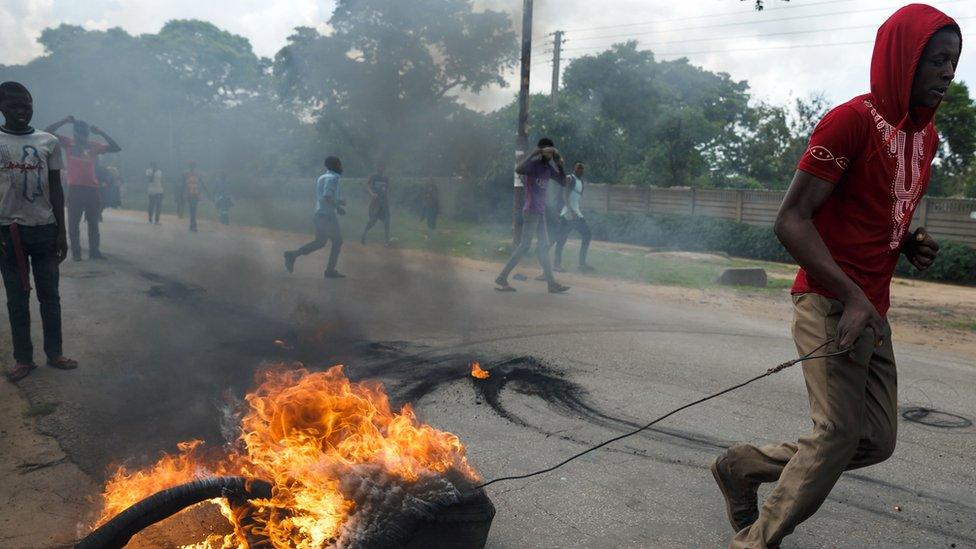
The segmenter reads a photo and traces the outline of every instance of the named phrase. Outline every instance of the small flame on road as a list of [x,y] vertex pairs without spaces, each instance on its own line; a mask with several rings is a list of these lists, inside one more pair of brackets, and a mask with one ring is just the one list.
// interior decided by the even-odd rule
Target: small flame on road
[[480,379],[487,379],[491,376],[489,372],[481,368],[479,362],[475,361],[471,363],[471,376]]
[[281,349],[286,350],[294,350],[294,346],[289,343],[283,339],[279,338],[274,340],[274,345]]

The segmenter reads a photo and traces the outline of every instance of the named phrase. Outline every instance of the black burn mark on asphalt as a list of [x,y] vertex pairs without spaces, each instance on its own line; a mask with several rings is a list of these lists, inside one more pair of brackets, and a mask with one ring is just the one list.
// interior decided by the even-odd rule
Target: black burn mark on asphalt
[[964,429],[972,426],[973,422],[969,418],[953,413],[920,406],[911,406],[900,409],[901,417],[907,421],[932,427],[948,429]]

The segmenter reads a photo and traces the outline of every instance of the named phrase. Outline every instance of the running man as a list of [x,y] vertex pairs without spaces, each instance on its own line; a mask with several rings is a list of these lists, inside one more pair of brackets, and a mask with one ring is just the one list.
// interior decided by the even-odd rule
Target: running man
[[[96,167],[97,157],[102,154],[120,152],[121,148],[110,136],[98,128],[70,115],[46,128],[45,132],[54,134],[64,124],[73,124],[73,138],[56,134],[67,156],[68,208],[68,234],[70,239],[72,260],[81,261],[80,225],[83,214],[88,228],[89,259],[106,259],[100,252],[100,236],[98,224],[100,220],[101,204],[99,193],[100,184],[96,175]],[[103,137],[105,143],[90,140],[91,134]]]
[[361,243],[365,245],[367,234],[377,221],[382,221],[384,226],[384,233],[385,243],[388,247],[390,243],[390,220],[389,191],[390,183],[389,179],[385,174],[385,165],[382,161],[376,165],[376,172],[369,177],[367,184],[367,189],[371,197],[369,207],[369,220],[362,234]]
[[[756,549],[780,546],[781,540],[818,510],[843,472],[879,463],[890,457],[895,448],[897,425],[897,375],[888,320],[890,281],[901,253],[920,271],[933,263],[939,247],[923,228],[908,232],[912,216],[929,183],[931,164],[939,144],[932,120],[955,73],[961,50],[961,31],[955,21],[932,6],[913,4],[897,10],[878,30],[870,71],[871,91],[832,109],[816,126],[779,212],[775,227],[777,236],[801,267],[792,290],[794,306],[793,335],[799,354],[854,349],[841,357],[812,360],[802,363],[814,430],[797,441],[761,446],[735,445],[712,463],[711,470],[725,498],[728,515],[736,534],[729,547]],[[776,484],[759,509],[757,491],[761,482]]]
[[547,182],[552,178],[563,185],[565,178],[563,161],[551,138],[541,138],[535,151],[526,156],[516,169],[517,173],[525,177],[525,200],[523,208],[522,234],[518,245],[507,263],[495,281],[498,291],[512,292],[516,290],[508,284],[508,278],[511,272],[518,264],[523,256],[531,250],[533,235],[537,240],[537,255],[550,293],[562,293],[570,288],[559,283],[554,279],[548,255],[549,247],[549,238],[545,215]]
[[159,169],[156,162],[152,162],[150,166],[146,171],[147,183],[147,191],[149,200],[148,211],[148,219],[150,223],[159,224],[160,215],[165,191],[163,183],[163,174],[161,169]]
[[591,239],[591,231],[581,211],[581,199],[584,189],[584,180],[585,166],[580,161],[574,165],[574,173],[567,177],[567,184],[563,187],[564,204],[560,216],[560,224],[559,233],[555,250],[555,265],[553,270],[557,272],[564,272],[562,265],[562,253],[571,231],[576,230],[581,235],[581,243],[579,255],[579,272],[595,272],[594,268],[587,264],[587,254]]
[[326,172],[319,177],[316,183],[316,207],[314,219],[315,239],[297,250],[284,252],[285,267],[289,272],[293,272],[295,262],[298,257],[310,254],[324,247],[328,241],[332,241],[327,267],[324,274],[324,278],[344,278],[345,276],[336,270],[337,263],[343,241],[337,215],[345,215],[346,202],[342,197],[339,185],[342,168],[341,160],[335,156],[330,156],[325,159]]
[[77,368],[78,363],[63,356],[59,287],[59,265],[67,256],[68,249],[64,210],[64,194],[60,179],[63,162],[58,138],[49,133],[35,130],[30,124],[33,114],[32,96],[24,85],[14,82],[0,83],[0,109],[6,121],[0,129],[0,268],[6,293],[15,364],[6,374],[12,382],[20,381],[34,369],[30,313],[30,275],[32,270],[41,316],[44,346],[48,366],[65,370]]

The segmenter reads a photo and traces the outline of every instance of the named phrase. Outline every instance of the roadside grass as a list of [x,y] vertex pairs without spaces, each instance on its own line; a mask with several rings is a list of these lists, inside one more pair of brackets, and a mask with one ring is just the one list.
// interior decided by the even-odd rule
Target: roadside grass
[[[599,270],[595,275],[651,284],[695,288],[718,288],[716,280],[724,269],[746,267],[766,269],[768,273],[793,273],[795,266],[714,255],[684,257],[680,254],[654,254],[652,250],[633,247],[623,251],[613,245],[594,242],[589,253],[588,262]],[[501,225],[478,225],[441,217],[435,231],[429,232],[424,221],[403,211],[395,209],[391,225],[392,245],[397,248],[415,249],[472,259],[505,262],[511,252],[510,227]],[[266,201],[239,200],[230,212],[230,224],[266,228],[312,235],[312,208],[309,200],[279,198]],[[347,208],[348,213],[340,219],[344,241],[358,242],[368,219],[366,203],[353,200]],[[579,237],[574,233],[565,247],[562,266],[573,271],[578,263]],[[791,281],[781,277],[770,277],[766,288],[741,288],[750,291],[781,291],[790,287]],[[210,200],[202,200],[198,212],[200,219],[219,220],[219,213]],[[383,225],[379,223],[368,233],[367,242],[372,245],[382,243]],[[532,252],[521,263],[519,269],[534,272],[540,270]],[[144,196],[128,198],[128,207],[146,202]],[[171,200],[164,204],[164,213],[176,213]]]
[[972,332],[976,332],[976,320],[958,320],[956,321],[950,321],[945,323],[946,327],[957,330],[964,331]]

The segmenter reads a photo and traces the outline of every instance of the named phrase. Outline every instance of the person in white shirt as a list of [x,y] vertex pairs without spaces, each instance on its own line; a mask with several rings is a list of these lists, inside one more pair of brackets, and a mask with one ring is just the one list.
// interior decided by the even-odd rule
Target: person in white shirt
[[150,168],[146,169],[147,185],[147,190],[149,199],[148,214],[150,223],[154,223],[158,225],[160,216],[164,193],[163,178],[162,172],[158,167],[156,162],[152,162]]
[[579,257],[579,271],[584,272],[595,272],[594,268],[587,264],[588,249],[591,241],[591,231],[581,211],[581,200],[584,188],[584,177],[585,167],[583,163],[576,162],[573,173],[567,177],[566,184],[563,189],[564,203],[560,216],[560,227],[554,256],[555,262],[554,270],[558,272],[565,271],[561,265],[563,249],[568,239],[570,232],[574,230],[581,235],[581,243]]

